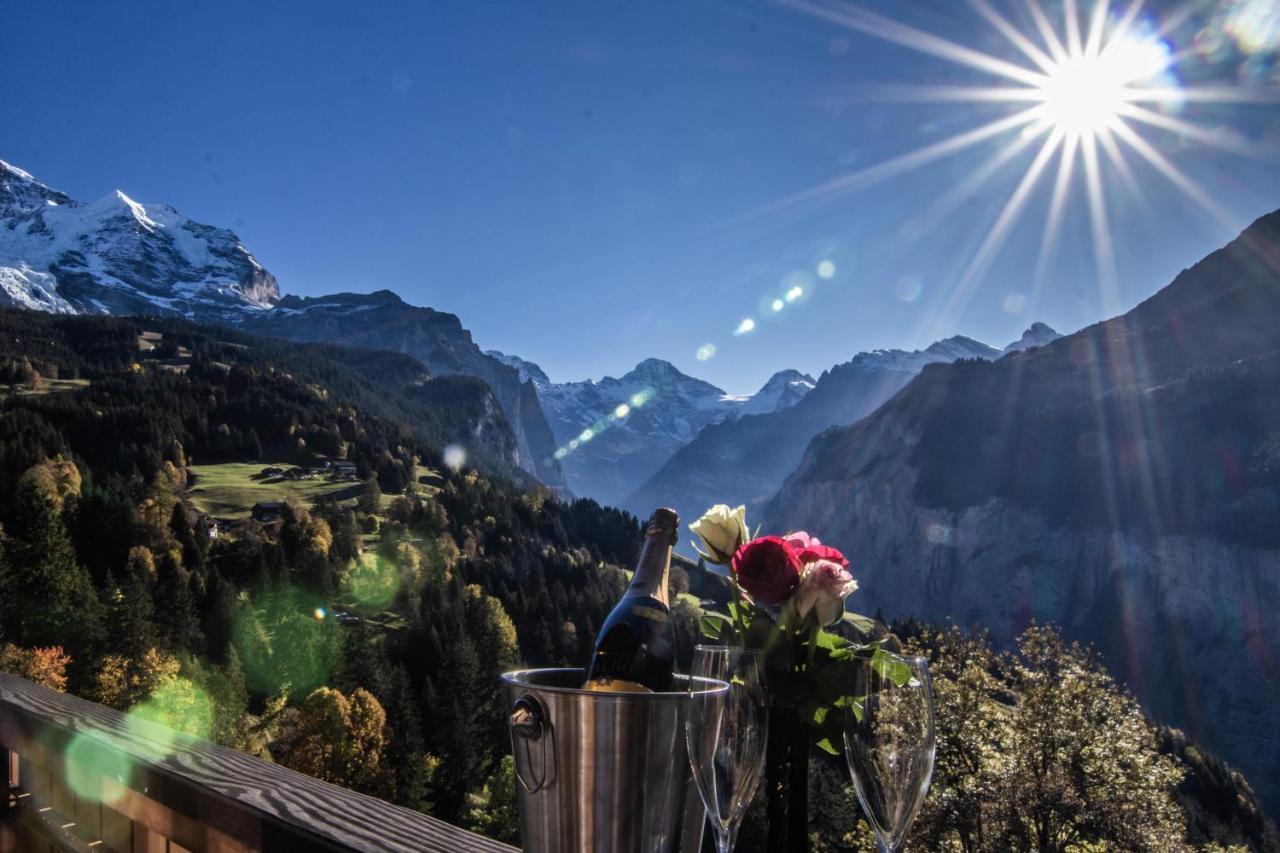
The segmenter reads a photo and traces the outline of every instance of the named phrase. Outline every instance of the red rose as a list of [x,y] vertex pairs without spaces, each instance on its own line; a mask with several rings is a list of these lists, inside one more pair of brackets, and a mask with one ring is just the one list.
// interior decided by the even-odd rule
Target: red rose
[[750,541],[740,547],[732,559],[731,568],[743,589],[757,601],[764,604],[777,605],[787,598],[798,586],[801,572],[801,563],[798,554],[781,537],[767,536]]

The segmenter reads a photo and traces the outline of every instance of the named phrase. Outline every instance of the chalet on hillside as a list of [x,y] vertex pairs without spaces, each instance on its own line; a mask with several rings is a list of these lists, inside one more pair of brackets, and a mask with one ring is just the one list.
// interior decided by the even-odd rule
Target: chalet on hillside
[[268,524],[277,521],[281,518],[284,506],[281,502],[276,501],[255,503],[251,510],[251,516],[253,520],[264,524]]

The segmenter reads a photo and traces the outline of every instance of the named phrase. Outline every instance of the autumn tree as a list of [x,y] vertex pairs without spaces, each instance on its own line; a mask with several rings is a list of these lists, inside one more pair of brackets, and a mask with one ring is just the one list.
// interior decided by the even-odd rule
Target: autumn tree
[[298,709],[295,736],[283,762],[291,768],[323,780],[361,792],[389,798],[394,795],[394,777],[383,758],[389,736],[384,709],[374,696],[362,688],[355,689],[349,697],[336,689],[321,686],[310,693]]
[[67,683],[66,669],[71,660],[59,646],[32,648],[21,648],[11,643],[6,643],[0,649],[0,671],[4,671],[49,688],[65,692]]

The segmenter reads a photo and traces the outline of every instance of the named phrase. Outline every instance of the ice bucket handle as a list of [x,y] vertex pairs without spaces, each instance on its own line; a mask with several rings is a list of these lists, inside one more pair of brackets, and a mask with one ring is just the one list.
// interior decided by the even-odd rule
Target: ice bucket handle
[[[531,795],[545,787],[551,780],[552,774],[547,762],[548,750],[547,742],[554,736],[548,722],[548,715],[540,700],[532,694],[525,694],[514,702],[509,718],[513,757],[516,775],[521,785]],[[533,772],[533,762],[531,741],[539,741],[540,755],[537,774]],[[524,745],[525,761],[520,760],[518,742]],[[525,779],[525,768],[530,772],[531,779]],[[554,762],[554,748],[550,753]]]

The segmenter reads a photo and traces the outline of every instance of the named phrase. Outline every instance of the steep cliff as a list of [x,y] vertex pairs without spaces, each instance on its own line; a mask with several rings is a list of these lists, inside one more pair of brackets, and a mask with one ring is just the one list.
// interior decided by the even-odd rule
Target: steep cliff
[[1280,734],[1273,721],[1280,694],[1280,395],[1280,217],[1270,213],[1131,312],[1050,344],[994,362],[931,366],[882,408],[853,426],[829,430],[812,441],[799,468],[765,509],[765,529],[806,528],[843,547],[860,577],[859,607],[989,628],[1004,643],[1034,619],[1060,623],[1071,637],[1092,642],[1158,720],[1179,726],[1241,768],[1274,813],[1280,806]]

